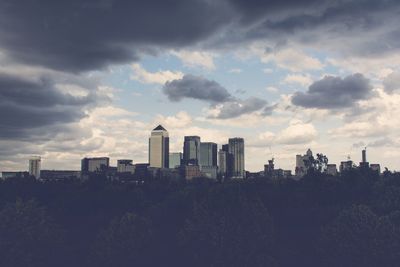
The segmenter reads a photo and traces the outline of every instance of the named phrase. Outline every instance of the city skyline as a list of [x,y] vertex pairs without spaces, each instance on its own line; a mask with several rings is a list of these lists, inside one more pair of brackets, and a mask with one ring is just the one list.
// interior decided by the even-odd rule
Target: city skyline
[[170,135],[170,152],[181,151],[183,136],[201,136],[203,142],[223,143],[231,137],[240,136],[246,140],[246,170],[258,171],[274,156],[276,167],[293,170],[295,164],[294,155],[303,154],[308,148],[328,155],[330,161],[338,164],[349,156],[356,162],[360,161],[359,149],[368,146],[370,161],[393,170],[400,170],[400,121],[397,115],[400,111],[400,56],[398,12],[400,5],[397,1],[350,0],[346,1],[253,1],[233,0],[211,1],[202,0],[172,1],[169,6],[157,1],[74,1],[55,4],[45,0],[39,4],[35,1],[24,3],[9,1],[0,4],[0,170],[24,170],[31,155],[41,155],[43,169],[79,169],[80,160],[86,156],[109,156],[114,166],[117,159],[131,159],[135,162],[148,162],[148,133],[158,124],[165,126]]
[[[263,165],[263,170],[259,169],[254,171],[249,171],[246,167],[244,158],[245,154],[245,143],[243,138],[237,137],[229,138],[227,143],[219,145],[213,142],[201,142],[201,136],[184,136],[182,151],[169,151],[169,132],[160,124],[151,131],[148,144],[148,152],[149,150],[148,162],[135,162],[131,159],[115,159],[110,161],[110,157],[93,157],[85,156],[81,161],[80,165],[81,175],[98,172],[105,172],[109,169],[115,168],[118,173],[135,173],[135,165],[141,165],[151,169],[179,169],[185,166],[198,166],[198,171],[207,178],[217,179],[217,173],[222,177],[231,178],[246,178],[246,172],[253,173],[263,173],[272,177],[277,174],[280,178],[295,177],[299,179],[306,174],[311,164],[310,159],[318,159],[318,155],[323,156],[328,161],[324,163],[325,166],[320,171],[328,174],[335,175],[346,170],[354,168],[369,168],[381,174],[381,163],[371,163],[367,161],[367,147],[361,150],[361,159],[359,165],[356,164],[358,160],[352,160],[349,156],[338,164],[330,162],[327,156],[319,152],[315,156],[309,147],[304,155],[296,154],[294,160],[295,164],[289,170],[284,170],[277,165],[278,169],[275,169],[275,157],[268,159]],[[13,175],[14,172],[21,175],[25,172],[39,180],[42,169],[40,156],[31,156],[29,159],[28,173],[24,169],[16,170],[1,170],[8,176]],[[46,172],[73,172],[77,170],[43,170]],[[116,162],[115,167],[112,167],[112,162]],[[279,172],[274,174],[274,170]]]

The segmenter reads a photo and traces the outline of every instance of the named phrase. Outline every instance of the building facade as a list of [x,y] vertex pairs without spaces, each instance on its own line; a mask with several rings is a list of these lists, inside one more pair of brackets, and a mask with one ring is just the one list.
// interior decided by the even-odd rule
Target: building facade
[[203,166],[217,166],[217,145],[216,143],[208,142],[201,142],[200,147],[200,165]]
[[367,169],[369,168],[369,162],[367,162],[367,159],[366,148],[362,150],[362,160],[359,165],[360,168]]
[[132,160],[122,159],[121,160],[117,160],[117,172],[120,173],[129,173],[134,174],[135,170],[135,168]]
[[23,171],[3,171],[2,174],[2,179],[17,178],[25,178],[29,176],[29,172]]
[[311,150],[312,149],[308,149],[305,155],[296,155],[296,160],[295,175],[299,178],[303,177],[307,173],[310,166],[308,163],[310,163],[312,158],[313,158],[313,154]]
[[172,152],[174,153],[169,153],[169,168],[172,169],[179,167],[183,158],[183,153],[179,152]]
[[151,131],[151,135],[149,139],[149,161],[150,167],[159,168],[169,168],[169,135],[167,130],[163,126],[159,125]]
[[80,178],[81,174],[80,171],[68,170],[42,170],[41,173],[41,179],[46,180],[59,181],[72,179],[76,179]]
[[188,180],[190,180],[194,178],[201,177],[202,175],[201,171],[200,170],[200,166],[196,165],[186,165],[181,167],[183,173],[183,177]]
[[327,166],[326,171],[325,169],[326,174],[336,176],[337,174],[337,168],[336,164],[327,164]]
[[37,179],[41,178],[40,177],[41,165],[41,157],[37,156],[36,156],[29,159],[29,175],[33,176]]
[[186,136],[184,137],[183,156],[183,164],[186,165],[191,165],[200,166],[200,138],[199,136]]
[[95,157],[91,158],[85,158],[81,160],[81,173],[83,174],[91,172],[105,172],[109,167],[109,158],[107,157]]
[[232,170],[231,178],[245,178],[245,158],[244,139],[242,138],[230,138],[228,143],[229,145],[229,152],[232,156],[233,157]]
[[348,160],[346,161],[342,161],[340,164],[340,172],[351,170],[353,167],[353,162],[352,160]]
[[376,171],[379,175],[381,172],[380,164],[370,164],[370,168],[372,171]]

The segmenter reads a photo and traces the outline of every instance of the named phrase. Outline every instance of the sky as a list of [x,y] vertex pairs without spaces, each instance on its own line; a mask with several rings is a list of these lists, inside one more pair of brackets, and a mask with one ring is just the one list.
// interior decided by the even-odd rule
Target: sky
[[152,129],[161,123],[170,133],[170,152],[181,152],[185,135],[199,135],[202,140],[225,144],[230,137],[244,137],[246,170],[260,171],[269,158],[275,157],[275,167],[294,170],[295,154],[304,154],[308,148],[328,156],[329,162],[338,164],[349,157],[356,162],[361,161],[361,149],[367,147],[367,158],[370,163],[377,163],[392,170],[400,170],[400,2],[395,0],[343,0],[339,1],[309,0],[131,0],[72,0],[66,1],[0,0],[0,171],[27,170],[29,157],[39,154],[42,158],[42,169],[79,169],[81,157],[109,156],[113,165],[117,159],[131,159],[136,163],[148,162],[148,138]]

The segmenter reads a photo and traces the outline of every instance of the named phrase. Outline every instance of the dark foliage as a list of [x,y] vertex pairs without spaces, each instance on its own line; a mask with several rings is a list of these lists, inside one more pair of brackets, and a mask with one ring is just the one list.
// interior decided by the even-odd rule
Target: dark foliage
[[40,182],[30,178],[9,179],[0,183],[0,266],[215,266],[277,266],[281,267],[302,266],[397,266],[400,261],[400,176],[396,173],[385,172],[381,177],[367,170],[352,170],[335,177],[312,171],[299,181],[289,179],[273,180],[261,178],[221,183],[201,178],[188,182],[180,180],[155,179],[139,184],[112,182],[100,176],[93,176],[88,181]]

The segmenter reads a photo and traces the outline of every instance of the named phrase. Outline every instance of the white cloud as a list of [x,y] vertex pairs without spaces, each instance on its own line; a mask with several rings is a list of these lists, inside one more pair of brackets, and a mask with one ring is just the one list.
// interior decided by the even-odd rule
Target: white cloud
[[305,123],[301,121],[297,120],[293,120],[287,128],[283,130],[279,133],[277,135],[276,141],[281,144],[305,144],[309,143],[317,138],[318,136],[317,130],[315,128],[311,123]]
[[180,111],[174,116],[168,116],[158,115],[156,116],[154,124],[161,124],[168,129],[171,128],[183,128],[187,127],[192,124],[192,119],[190,115],[186,112],[184,111]]
[[181,79],[184,75],[182,72],[178,71],[161,70],[156,72],[149,72],[143,68],[140,64],[135,63],[131,65],[133,72],[133,74],[129,77],[133,80],[136,80],[142,83],[151,84],[164,84],[168,81],[174,80],[177,79]]
[[320,60],[314,57],[308,55],[302,51],[290,48],[286,49],[279,50],[271,53],[263,53],[260,60],[264,63],[268,63],[272,62],[276,64],[278,67],[289,70],[293,72],[300,72],[306,70],[321,70],[324,66],[320,61]]
[[312,84],[313,81],[309,75],[299,74],[288,74],[283,81],[283,83],[288,84],[298,84],[304,87],[307,87]]
[[385,134],[385,129],[381,126],[383,125],[376,125],[375,123],[367,122],[353,122],[332,130],[329,132],[332,136],[337,137],[359,138],[364,137],[368,137],[381,136],[381,135]]
[[196,51],[182,50],[180,51],[172,51],[171,53],[182,61],[185,66],[192,67],[200,67],[209,70],[214,70],[216,67],[214,63],[215,54],[208,52],[200,51]]

